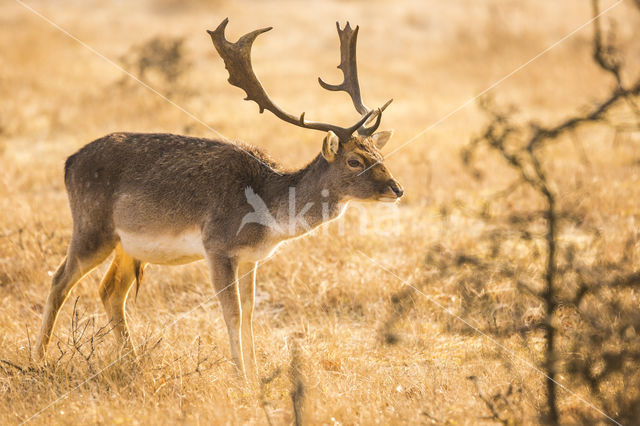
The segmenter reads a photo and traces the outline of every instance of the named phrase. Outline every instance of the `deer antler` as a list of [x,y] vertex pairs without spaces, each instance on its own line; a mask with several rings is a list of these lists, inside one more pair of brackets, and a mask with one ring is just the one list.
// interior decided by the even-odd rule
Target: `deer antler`
[[[320,85],[324,88],[331,91],[343,91],[349,94],[356,110],[361,114],[366,114],[371,111],[364,103],[361,95],[357,73],[356,52],[357,38],[359,25],[352,29],[348,21],[342,30],[338,21],[336,24],[337,30],[339,35],[341,60],[338,67],[342,72],[344,77],[342,83],[335,85],[327,83],[319,77],[318,80]],[[381,118],[381,114],[392,101],[392,98],[386,103],[367,120],[371,121],[376,117],[376,121],[372,126],[368,127],[363,126],[358,129],[358,133],[365,136],[369,136],[378,128]]]
[[215,47],[222,58],[229,73],[229,83],[244,90],[247,95],[245,100],[255,101],[258,105],[261,114],[265,109],[270,111],[282,120],[300,127],[324,131],[333,131],[341,141],[349,140],[355,131],[361,129],[372,116],[377,115],[376,129],[379,123],[382,111],[390,102],[384,105],[383,108],[364,112],[362,117],[353,126],[346,128],[326,123],[306,121],[304,112],[298,117],[290,114],[280,108],[271,100],[253,71],[250,57],[252,44],[259,35],[272,29],[271,27],[256,30],[244,35],[237,42],[232,43],[227,40],[224,33],[228,22],[228,17],[213,31],[208,31]]

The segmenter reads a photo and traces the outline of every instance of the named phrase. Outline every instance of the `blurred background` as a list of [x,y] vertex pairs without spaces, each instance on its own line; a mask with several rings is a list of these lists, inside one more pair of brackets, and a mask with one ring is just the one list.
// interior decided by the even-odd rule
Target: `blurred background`
[[[227,36],[231,41],[256,28],[275,27],[257,39],[252,56],[254,70],[275,102],[293,115],[306,110],[307,118],[346,125],[358,118],[347,94],[324,91],[315,80],[341,81],[336,21],[360,26],[358,53],[359,77],[365,104],[376,107],[393,97],[380,129],[395,129],[385,163],[405,188],[405,198],[392,209],[371,204],[349,210],[342,221],[286,246],[259,270],[255,337],[263,384],[254,394],[234,385],[222,317],[214,298],[170,328],[166,326],[213,294],[205,264],[148,268],[137,302],[129,301],[129,322],[135,341],[148,343],[148,359],[142,367],[112,367],[33,420],[39,423],[176,423],[285,423],[298,420],[301,406],[307,422],[320,424],[538,422],[550,415],[545,377],[530,367],[549,366],[548,337],[533,325],[547,318],[560,335],[590,322],[574,312],[522,294],[522,283],[544,290],[546,272],[545,199],[535,185],[515,184],[521,171],[502,156],[519,148],[536,126],[551,128],[573,116],[587,114],[616,92],[617,81],[593,60],[593,4],[586,0],[544,1],[408,1],[245,1],[165,0],[129,2],[6,0],[0,7],[0,330],[0,357],[14,365],[0,370],[0,423],[21,423],[114,359],[111,335],[104,339],[86,362],[76,354],[71,319],[79,312],[97,328],[107,321],[96,291],[107,264],[80,282],[62,311],[50,355],[58,363],[43,372],[28,372],[30,343],[37,331],[52,272],[63,257],[72,232],[63,179],[63,161],[83,145],[112,131],[167,132],[214,138],[219,137],[183,109],[229,139],[256,145],[289,168],[302,167],[320,151],[323,134],[288,125],[243,99],[245,93],[227,83],[228,75],[206,32],[229,16]],[[541,149],[539,157],[559,213],[571,218],[557,234],[559,268],[579,264],[597,282],[638,268],[640,204],[640,137],[636,101],[620,101],[602,120],[572,129]],[[621,385],[626,369],[594,388],[567,355],[604,345],[578,335],[561,335],[554,376],[576,393],[558,391],[560,417],[564,422],[605,421],[600,409],[619,420],[640,416],[634,382]],[[605,43],[616,47],[623,87],[638,81],[640,60],[640,6],[631,0],[600,2]],[[481,146],[469,168],[465,150],[493,119],[474,98],[481,94],[514,122],[514,150]],[[634,287],[622,296],[631,310],[621,333],[630,352],[638,351],[632,312],[638,301]],[[561,275],[554,283],[561,288],[579,288],[574,275]],[[290,389],[297,382],[305,383],[303,401]],[[492,336],[490,340],[458,320],[452,313]],[[622,358],[621,365],[638,368],[637,359]],[[137,77],[154,90],[143,86],[120,69]],[[409,294],[407,283],[419,289]]]

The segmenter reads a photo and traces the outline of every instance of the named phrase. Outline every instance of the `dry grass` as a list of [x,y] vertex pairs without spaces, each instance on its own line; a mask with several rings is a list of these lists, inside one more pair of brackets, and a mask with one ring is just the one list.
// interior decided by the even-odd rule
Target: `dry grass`
[[[144,88],[123,79],[122,73],[16,3],[5,2],[0,19],[0,284],[0,359],[10,362],[0,365],[0,424],[18,424],[65,396],[31,420],[37,424],[118,423],[165,424],[258,423],[291,424],[297,411],[312,424],[477,423],[493,415],[483,399],[502,394],[510,420],[537,423],[545,402],[544,377],[417,293],[405,294],[402,277],[455,314],[466,315],[488,298],[503,308],[493,322],[539,315],[536,302],[523,303],[513,281],[487,278],[478,294],[458,285],[470,269],[463,263],[442,273],[447,254],[462,252],[482,253],[493,225],[475,214],[515,175],[490,151],[476,160],[486,177],[475,181],[460,160],[460,150],[486,122],[476,105],[467,106],[386,160],[390,168],[405,187],[406,198],[395,208],[367,205],[351,209],[340,222],[287,245],[259,269],[258,303],[255,321],[258,361],[264,381],[259,390],[247,388],[234,378],[223,320],[203,263],[174,268],[155,266],[148,268],[137,302],[128,301],[129,322],[135,341],[143,346],[141,362],[117,361],[109,334],[99,339],[107,320],[96,292],[105,264],[84,279],[74,290],[59,319],[45,369],[34,368],[28,360],[52,273],[65,253],[72,226],[62,179],[64,159],[85,143],[112,131],[163,131],[215,137],[211,132]],[[165,0],[154,3],[103,3],[68,1],[57,7],[43,1],[28,3],[105,55],[139,71],[132,57],[146,41],[156,38],[183,39],[181,54],[185,65],[169,78],[157,70],[144,73],[151,84],[226,136],[258,145],[287,165],[301,166],[319,151],[321,136],[282,124],[271,115],[257,116],[255,104],[241,101],[241,91],[226,84],[226,73],[205,32],[229,15],[231,36],[271,24],[277,29],[256,42],[253,65],[276,101],[292,111],[307,111],[309,117],[346,122],[355,116],[346,97],[321,91],[314,80],[319,73],[328,80],[337,80],[337,39],[332,22],[347,19],[361,25],[358,56],[365,100],[371,105],[395,97],[382,125],[396,129],[392,150],[590,18],[590,6],[586,1],[382,2],[189,2],[185,5]],[[580,207],[583,221],[603,236],[596,244],[577,229],[562,236],[576,245],[581,262],[590,266],[603,254],[618,259],[630,243],[637,251],[640,208],[640,134],[636,129],[615,135],[608,128],[590,126],[546,149],[545,164],[561,205]],[[591,61],[589,26],[498,86],[497,100],[522,106],[521,115],[553,123],[606,94],[612,83]],[[625,2],[608,14],[617,20],[618,42],[627,54],[626,70],[638,73],[640,45],[633,37],[640,19]],[[518,238],[509,238],[501,258],[531,282],[540,282],[545,262]],[[517,356],[537,363],[543,360],[544,340],[518,334],[497,335],[497,341]],[[595,421],[601,418],[576,397],[560,391],[560,413],[565,422],[576,422],[585,412]],[[503,202],[491,205],[502,215],[541,203],[526,190],[516,190]],[[485,331],[487,317],[477,313],[465,317]],[[570,388],[588,397],[587,390],[560,377]],[[388,274],[367,256],[394,272]]]

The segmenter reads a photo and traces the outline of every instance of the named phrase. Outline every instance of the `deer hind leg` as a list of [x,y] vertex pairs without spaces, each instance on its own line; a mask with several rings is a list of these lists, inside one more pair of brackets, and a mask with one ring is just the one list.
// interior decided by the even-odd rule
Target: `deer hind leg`
[[212,281],[222,308],[224,319],[227,326],[230,344],[230,350],[232,359],[236,366],[240,376],[245,377],[245,370],[243,361],[242,348],[241,323],[242,321],[240,299],[238,290],[237,269],[237,262],[234,258],[230,258],[223,255],[211,254],[208,257],[211,271]]
[[112,263],[102,281],[99,289],[99,293],[110,322],[110,326],[113,328],[120,350],[125,353],[135,353],[127,323],[125,308],[127,296],[132,285],[135,279],[140,279],[138,274],[141,269],[141,264],[128,254],[122,250],[122,246],[118,244],[115,251],[115,255]]
[[242,319],[241,323],[244,363],[249,372],[250,377],[257,379],[257,366],[255,356],[254,340],[253,333],[252,322],[255,300],[255,289],[256,263],[241,263],[239,267],[238,274],[239,287],[241,304]]
[[53,276],[49,294],[45,305],[42,324],[39,336],[36,343],[36,361],[44,358],[59,311],[73,288],[81,278],[101,263],[111,252],[115,244],[115,239],[99,233],[89,234],[80,234],[74,231],[67,255],[58,268]]

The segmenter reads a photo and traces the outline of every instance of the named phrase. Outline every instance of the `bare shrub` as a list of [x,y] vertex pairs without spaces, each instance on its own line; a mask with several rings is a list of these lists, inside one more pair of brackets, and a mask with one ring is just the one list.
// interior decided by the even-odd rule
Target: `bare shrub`
[[[582,212],[566,203],[559,202],[553,178],[545,169],[545,147],[582,126],[593,123],[617,128],[610,111],[625,106],[640,118],[636,102],[640,91],[640,78],[628,84],[622,78],[622,56],[611,40],[615,39],[612,34],[603,37],[599,19],[594,19],[593,60],[605,71],[614,77],[616,84],[607,97],[590,108],[586,113],[573,116],[552,127],[533,122],[521,123],[513,117],[513,107],[502,112],[487,98],[479,104],[490,115],[490,122],[482,133],[463,151],[463,161],[470,166],[475,177],[482,178],[483,172],[472,167],[474,154],[481,146],[499,154],[503,161],[517,173],[518,177],[508,188],[524,185],[542,201],[542,209],[512,215],[509,226],[533,247],[543,243],[545,260],[544,275],[531,284],[517,281],[518,288],[524,296],[540,303],[544,314],[533,322],[532,327],[542,330],[546,345],[542,367],[546,373],[547,410],[542,419],[555,424],[559,423],[558,382],[559,372],[567,373],[575,386],[587,385],[591,399],[595,398],[603,411],[617,421],[625,423],[637,419],[640,412],[640,394],[637,390],[639,382],[640,341],[636,331],[640,325],[637,309],[640,274],[637,255],[638,235],[629,235],[626,251],[620,259],[613,259],[604,246],[601,232],[584,224]],[[565,243],[562,238],[570,227],[577,228],[591,239],[591,247],[600,245],[600,252],[593,262],[577,255],[578,249],[574,243]],[[474,270],[486,274],[492,265],[484,262],[474,262]],[[594,421],[594,412],[583,411],[580,415],[584,421]],[[599,13],[598,2],[593,0],[594,17]],[[562,320],[570,317],[571,328],[563,326]],[[505,269],[501,273],[507,277],[513,273]]]
[[[392,297],[388,319],[383,323],[384,342],[394,344],[400,340],[395,326],[410,310],[413,291],[429,288],[431,284],[446,282],[450,292],[458,295],[458,301],[443,307],[456,314],[447,319],[447,331],[454,333],[480,332],[501,337],[520,335],[545,374],[546,401],[541,416],[543,423],[561,423],[560,399],[559,388],[561,382],[596,405],[598,410],[617,422],[631,423],[640,417],[640,317],[637,307],[640,302],[640,234],[628,234],[624,252],[620,257],[608,252],[604,232],[589,221],[579,204],[562,199],[556,191],[560,183],[548,169],[551,158],[549,147],[565,140],[576,141],[575,131],[586,125],[609,127],[616,134],[629,128],[640,129],[640,111],[638,104],[640,77],[629,83],[623,77],[623,55],[616,47],[613,33],[603,34],[599,19],[594,19],[593,61],[616,82],[608,95],[585,110],[553,125],[518,119],[517,107],[499,108],[490,97],[483,97],[478,104],[489,117],[489,124],[462,150],[462,160],[473,177],[481,181],[493,171],[476,164],[483,153],[494,155],[512,171],[513,180],[478,208],[461,204],[443,208],[441,213],[445,218],[451,209],[459,209],[486,224],[474,248],[450,249],[437,244],[429,249],[425,256],[426,273],[412,290],[404,289]],[[489,411],[491,419],[506,424],[517,422],[518,416],[508,403],[513,389],[486,396],[476,377],[471,376],[478,397]],[[594,422],[603,417],[585,404],[572,414],[571,421]],[[621,123],[613,113],[623,109],[636,118],[636,123]],[[525,206],[511,204],[510,198],[516,191],[531,201]],[[591,253],[586,253],[569,236],[578,232]],[[545,342],[542,349],[534,349],[533,338]],[[593,1],[593,15],[599,15],[598,2]],[[589,196],[587,187],[576,198]],[[587,162],[584,151],[580,160]]]
[[290,392],[293,407],[294,419],[295,426],[300,426],[305,424],[305,411],[306,389],[305,380],[303,370],[303,363],[300,344],[295,338],[292,341],[290,372],[290,379],[292,388]]
[[522,389],[511,384],[504,389],[499,389],[487,395],[483,390],[478,378],[474,376],[470,376],[466,378],[472,382],[476,390],[478,398],[482,401],[491,414],[484,419],[497,421],[505,425],[522,424],[523,419],[523,415],[521,407],[522,396]]
[[[132,47],[128,53],[121,58],[126,67],[134,70],[138,78],[154,86],[159,86],[164,89],[170,94],[180,89],[181,78],[190,67],[190,61],[188,60],[183,38],[156,36],[139,45]],[[138,87],[126,75],[118,84],[125,86],[131,83]]]

